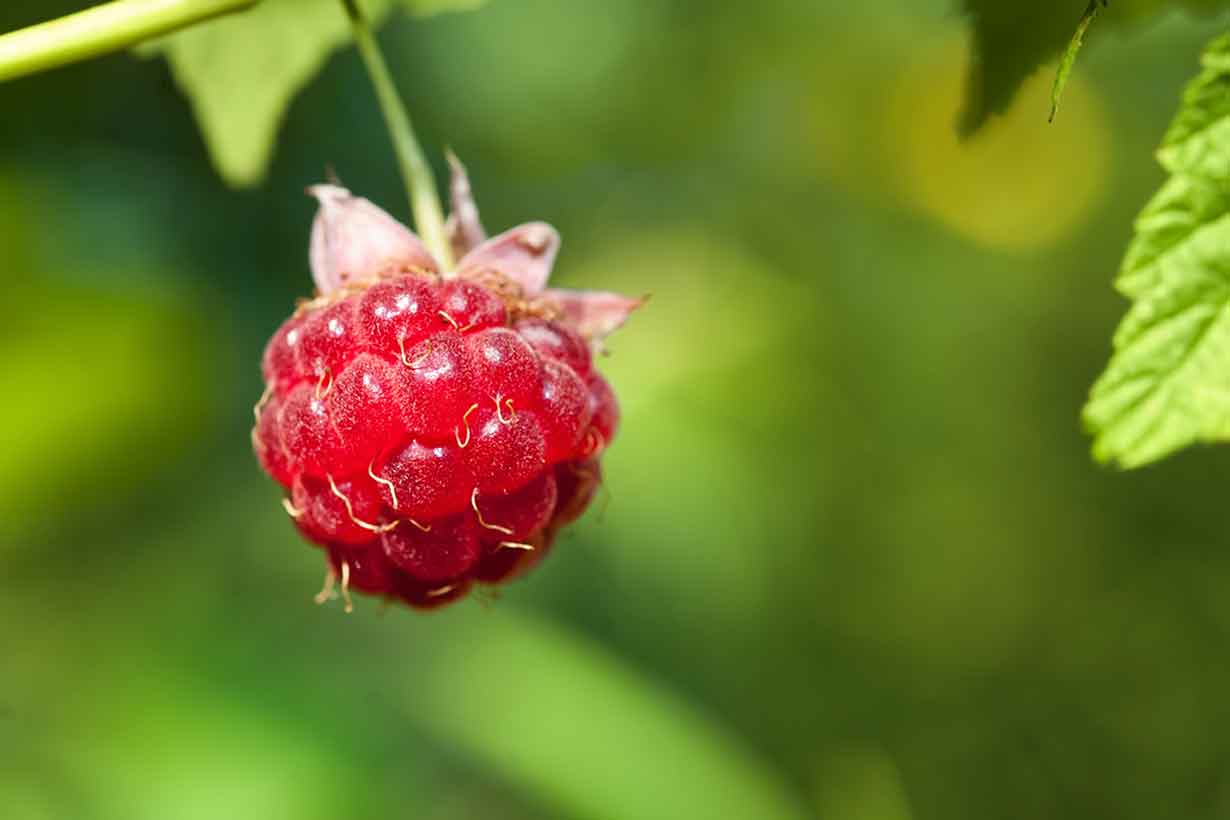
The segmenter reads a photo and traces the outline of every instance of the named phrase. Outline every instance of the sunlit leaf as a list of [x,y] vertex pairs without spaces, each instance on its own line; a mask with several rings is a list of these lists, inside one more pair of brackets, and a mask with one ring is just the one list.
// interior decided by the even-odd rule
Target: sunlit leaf
[[1130,467],[1153,461],[1193,442],[1230,439],[1230,34],[1213,42],[1206,51],[1203,70],[1185,91],[1181,108],[1158,151],[1159,160],[1172,175],[1137,219],[1137,231],[1123,263],[1117,287],[1135,300],[1114,336],[1114,353],[1106,371],[1095,384],[1083,418],[1095,435],[1095,457]]

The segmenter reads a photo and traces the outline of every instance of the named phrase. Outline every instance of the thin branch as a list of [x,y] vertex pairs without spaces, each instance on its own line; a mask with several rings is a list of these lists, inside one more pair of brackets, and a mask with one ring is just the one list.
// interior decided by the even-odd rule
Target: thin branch
[[256,4],[260,0],[117,0],[67,16],[35,25],[0,36],[0,81],[6,80],[88,59],[130,47],[148,39],[218,16],[242,10]]

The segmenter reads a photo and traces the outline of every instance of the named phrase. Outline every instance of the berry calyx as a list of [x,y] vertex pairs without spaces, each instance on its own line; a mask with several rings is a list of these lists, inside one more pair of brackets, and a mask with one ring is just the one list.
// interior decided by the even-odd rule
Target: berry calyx
[[601,479],[598,459],[615,434],[620,411],[613,390],[593,366],[592,351],[641,302],[612,294],[559,291],[544,287],[559,245],[558,233],[543,223],[529,223],[486,240],[461,165],[450,157],[454,172],[452,242],[461,257],[454,271],[444,271],[413,233],[374,205],[333,184],[309,189],[322,203],[312,230],[310,260],[318,292],[274,333],[261,360],[266,393],[257,407],[252,439],[260,465],[288,493],[282,503],[305,538],[324,549],[330,574],[320,601],[339,583],[346,601],[353,589],[428,610],[460,598],[476,583],[497,584],[523,573],[544,557],[560,528],[583,514]]

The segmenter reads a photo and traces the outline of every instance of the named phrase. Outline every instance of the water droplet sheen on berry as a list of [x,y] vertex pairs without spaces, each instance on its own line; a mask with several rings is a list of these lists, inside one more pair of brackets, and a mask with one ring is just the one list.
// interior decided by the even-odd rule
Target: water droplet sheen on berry
[[267,384],[285,388],[292,386],[300,379],[297,348],[301,335],[301,320],[296,316],[292,316],[283,323],[266,345],[262,360],[262,374]]
[[504,325],[507,317],[507,309],[504,301],[495,294],[478,284],[470,281],[454,279],[446,282],[440,289],[441,319],[463,332]]
[[517,406],[530,408],[541,384],[541,361],[533,349],[513,330],[506,328],[493,328],[466,336],[472,364],[473,387],[481,394],[505,405],[509,399]]
[[368,288],[359,299],[356,318],[365,346],[378,353],[401,352],[415,345],[438,328],[440,323],[438,296],[428,282],[408,275],[393,279],[381,281]]
[[298,348],[299,365],[302,370],[319,379],[335,377],[356,350],[355,305],[351,300],[344,300],[307,316],[303,323]]

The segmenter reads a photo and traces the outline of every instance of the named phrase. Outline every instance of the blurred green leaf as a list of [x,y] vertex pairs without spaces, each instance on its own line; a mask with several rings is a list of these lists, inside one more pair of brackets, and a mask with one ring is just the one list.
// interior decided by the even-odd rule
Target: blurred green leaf
[[[0,449],[0,481],[8,489],[0,495],[0,559],[25,546],[31,533],[47,532],[63,522],[45,512],[70,497],[76,510],[102,500],[112,502],[140,487],[150,471],[162,466],[199,433],[204,413],[205,347],[200,341],[207,333],[189,295],[167,289],[157,293],[112,293],[89,287],[60,287],[17,287],[11,292],[26,309],[9,321],[0,336],[0,352],[12,390],[37,400],[5,402],[0,408],[0,428],[6,431],[5,446]],[[97,279],[113,278],[99,271]]]
[[424,664],[413,658],[406,678],[405,706],[415,720],[445,742],[461,749],[571,817],[675,820],[683,817],[770,820],[804,817],[801,806],[774,771],[747,751],[727,732],[598,648],[542,621],[515,618],[503,611],[499,617],[483,614],[452,635],[448,646]]
[[1161,163],[1172,175],[1138,218],[1135,235],[1123,263],[1117,287],[1136,300],[1116,332],[1110,365],[1094,386],[1083,417],[1096,436],[1094,456],[1130,467],[1146,464],[1192,442],[1230,439],[1230,53],[1230,34],[1211,43],[1203,58],[1204,69],[1186,89],[1181,108],[1164,139],[1158,154]]
[[[967,79],[966,99],[959,123],[959,132],[968,136],[983,126],[988,118],[1007,109],[1023,82],[1044,63],[1059,55],[1066,45],[1074,41],[1073,34],[1084,20],[1081,12],[1089,7],[1085,0],[963,0],[963,8],[970,18],[973,29],[973,52]],[[1099,27],[1142,19],[1171,8],[1212,11],[1226,8],[1222,0],[1117,0],[1104,11]]]
[[427,16],[443,12],[473,10],[481,6],[487,0],[392,0],[398,5],[404,8],[411,13],[420,16]]
[[844,820],[909,820],[913,817],[901,775],[891,756],[883,750],[867,745],[849,744],[826,756],[817,767],[817,814],[821,818],[840,818]]
[[[319,742],[310,729],[290,722],[277,713],[259,712],[226,692],[165,670],[155,681],[137,677],[105,687],[105,708],[85,709],[72,716],[77,729],[57,754],[65,776],[87,795],[100,813],[140,820],[174,817],[180,820],[208,820],[221,816],[275,820],[324,820],[363,806],[365,796],[347,795],[344,751]],[[114,648],[135,668],[151,663],[151,659],[129,645]],[[114,681],[119,669],[109,664],[98,672],[99,681]],[[131,721],[125,715],[141,714],[141,721]]]
[[[208,149],[220,174],[233,186],[257,185],[263,178],[272,155],[278,128],[293,98],[316,75],[333,51],[350,41],[349,25],[340,0],[265,0],[250,11],[221,18],[163,38],[139,50],[144,54],[165,54],[177,83],[189,98]],[[362,7],[376,25],[396,6],[420,15],[477,7],[484,0],[366,0]]]

